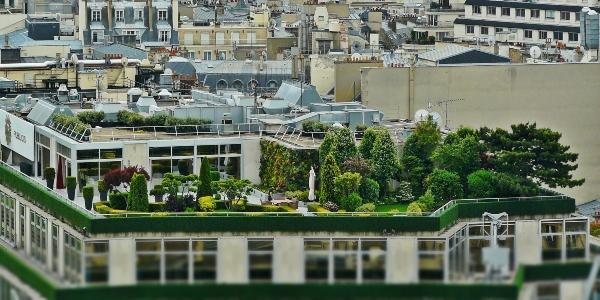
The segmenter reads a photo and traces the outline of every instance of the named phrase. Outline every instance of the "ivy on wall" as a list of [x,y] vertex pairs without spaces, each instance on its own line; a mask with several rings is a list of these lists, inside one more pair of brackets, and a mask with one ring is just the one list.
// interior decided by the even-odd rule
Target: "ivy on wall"
[[291,149],[273,141],[261,140],[261,163],[259,175],[261,179],[261,185],[265,188],[272,188],[276,191],[281,191],[286,190],[291,191],[308,189],[309,173],[312,165],[315,169],[316,174],[318,174],[319,158],[317,149]]

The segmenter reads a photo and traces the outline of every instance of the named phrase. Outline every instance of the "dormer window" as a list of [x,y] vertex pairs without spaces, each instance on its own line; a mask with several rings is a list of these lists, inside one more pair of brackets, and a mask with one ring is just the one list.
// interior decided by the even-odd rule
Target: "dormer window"
[[158,13],[158,20],[161,21],[166,21],[167,19],[167,10],[159,10]]
[[141,9],[136,9],[134,13],[135,17],[135,20],[138,21],[143,21],[143,10]]
[[101,11],[99,10],[92,10],[92,21],[101,21]]
[[118,22],[123,22],[124,20],[124,11],[122,10],[116,10],[115,13],[115,21]]

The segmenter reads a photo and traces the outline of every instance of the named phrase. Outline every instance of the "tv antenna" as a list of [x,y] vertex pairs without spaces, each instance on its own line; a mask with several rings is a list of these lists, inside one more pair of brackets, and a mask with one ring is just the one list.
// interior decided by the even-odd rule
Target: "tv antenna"
[[[451,99],[441,100],[433,104],[430,101],[427,108],[429,112],[434,107],[432,106],[437,106],[443,109],[444,111],[444,128],[446,129],[450,129],[448,125],[448,104],[465,100],[463,98],[459,98],[455,99]],[[431,113],[432,118],[438,118],[438,121],[441,117],[439,114],[435,113]]]

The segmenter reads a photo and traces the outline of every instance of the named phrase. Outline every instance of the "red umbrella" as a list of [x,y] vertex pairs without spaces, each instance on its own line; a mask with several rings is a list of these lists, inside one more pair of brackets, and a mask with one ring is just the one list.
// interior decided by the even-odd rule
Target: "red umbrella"
[[57,169],[57,173],[56,188],[59,189],[63,189],[65,188],[63,178],[63,160],[61,156],[59,156]]

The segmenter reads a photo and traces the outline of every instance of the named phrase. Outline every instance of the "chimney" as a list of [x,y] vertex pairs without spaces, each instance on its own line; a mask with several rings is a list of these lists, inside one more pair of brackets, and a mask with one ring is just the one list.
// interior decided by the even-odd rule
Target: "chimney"
[[152,0],[147,0],[148,14],[148,28],[151,33],[153,30],[153,13]]
[[7,33],[4,37],[4,48],[10,48],[9,45],[9,37]]
[[113,15],[112,11],[113,9],[112,0],[108,0],[108,9],[107,7],[108,13],[108,19],[109,35],[112,35],[113,19],[112,20]]

